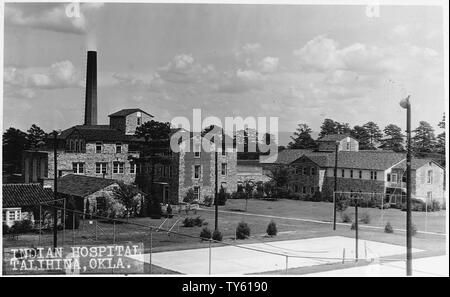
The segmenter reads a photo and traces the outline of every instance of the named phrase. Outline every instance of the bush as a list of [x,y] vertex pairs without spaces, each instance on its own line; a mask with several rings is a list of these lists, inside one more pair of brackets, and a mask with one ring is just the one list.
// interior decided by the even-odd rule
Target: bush
[[351,216],[347,213],[346,214],[345,212],[341,214],[341,218],[343,223],[351,223],[352,221],[352,220]]
[[321,191],[317,190],[316,190],[313,195],[312,200],[315,201],[322,201],[323,199]]
[[356,229],[356,225],[354,221],[351,226],[351,230],[355,230]]
[[222,241],[223,236],[221,232],[218,230],[214,230],[213,234],[212,235],[212,239],[216,241]]
[[360,221],[365,224],[369,224],[371,219],[369,213],[363,213],[361,216],[361,217]]
[[239,239],[245,239],[249,237],[250,235],[250,228],[247,223],[246,223],[243,221],[239,223],[236,229],[236,238]]
[[2,232],[3,235],[8,234],[9,234],[10,230],[10,228],[7,224],[3,223],[2,226],[3,227]]
[[386,226],[385,224],[384,232],[387,233],[393,233],[394,231],[394,230],[391,224],[389,223],[391,222],[387,222]]
[[202,226],[204,221],[204,219],[203,219],[199,216],[198,216],[194,219],[193,220],[194,226]]
[[153,201],[153,198],[150,202],[149,209],[149,213],[151,218],[154,219],[160,219],[162,214],[162,208],[160,203],[155,198]]
[[235,199],[244,199],[246,198],[246,194],[242,191],[237,191],[239,192],[234,192],[232,193],[230,198]]
[[194,227],[195,223],[194,224],[194,219],[189,217],[186,217],[183,221],[183,226],[186,227]]
[[267,227],[267,230],[266,231],[269,236],[276,236],[277,234],[277,230],[276,223],[272,220],[271,220]]
[[16,221],[12,227],[10,229],[10,233],[17,234],[22,234],[31,232],[33,228],[31,220],[24,220],[20,221]]
[[204,227],[201,232],[200,235],[201,239],[203,240],[207,240],[211,239],[211,231],[206,227]]
[[222,206],[226,204],[227,199],[230,199],[230,194],[226,192],[226,191],[222,186],[221,188],[217,196],[218,196],[218,201],[217,201],[219,206]]
[[441,206],[439,202],[440,201],[432,200],[431,207],[431,211],[439,211],[441,210]]
[[208,207],[210,207],[211,206],[213,201],[213,197],[209,196],[205,196],[203,202],[204,205]]
[[166,209],[166,213],[169,215],[171,215],[173,211],[171,206],[169,203]]
[[[343,199],[337,199],[336,202],[336,210],[340,212],[341,212],[345,211],[348,207],[349,205],[347,200]],[[336,198],[338,198],[337,196]]]

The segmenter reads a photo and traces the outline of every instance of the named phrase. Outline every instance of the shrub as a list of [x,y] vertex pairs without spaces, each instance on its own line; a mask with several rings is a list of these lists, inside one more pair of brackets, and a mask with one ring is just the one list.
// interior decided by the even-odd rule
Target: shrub
[[387,233],[393,233],[394,231],[394,230],[391,224],[389,223],[391,222],[387,222],[386,226],[385,224],[384,232]]
[[201,239],[203,240],[207,240],[211,239],[211,231],[206,227],[204,227],[201,232],[200,235]]
[[245,239],[249,237],[250,235],[250,228],[247,223],[246,223],[243,221],[239,223],[236,229],[236,238],[239,239]]
[[12,227],[10,228],[10,232],[16,234],[22,234],[26,233],[31,232],[33,227],[32,224],[31,220],[24,220],[20,221],[16,221]]
[[439,211],[441,210],[441,206],[439,201],[433,200],[432,199],[431,207],[431,211]]
[[150,202],[149,209],[149,213],[151,218],[154,219],[160,219],[162,214],[162,208],[160,203],[156,199],[152,199]]
[[355,230],[356,229],[356,225],[354,221],[351,226],[351,230]]
[[214,230],[213,234],[212,235],[212,239],[216,241],[222,241],[223,236],[221,232],[218,230]]
[[341,214],[341,218],[343,223],[351,223],[352,221],[352,220],[351,216],[347,213],[346,214],[345,212]]
[[166,209],[167,214],[170,215],[171,215],[173,211],[171,206],[169,203]]
[[226,204],[227,198],[228,200],[230,198],[230,194],[226,192],[226,191],[222,186],[221,188],[217,196],[218,196],[218,201],[217,201],[219,206],[222,206]]
[[194,224],[194,219],[189,217],[186,217],[183,221],[183,226],[186,227],[194,227],[195,223]]
[[276,236],[277,234],[277,230],[276,223],[272,220],[271,220],[267,227],[267,230],[266,231],[269,236]]
[[205,196],[203,202],[204,205],[208,207],[210,207],[211,206],[213,201],[213,197],[211,196]]
[[10,232],[10,228],[7,224],[3,223],[2,226],[3,227],[2,232],[3,235],[8,234]]
[[191,203],[195,200],[197,196],[195,194],[193,189],[191,187],[186,193],[183,199],[183,202],[190,204]]
[[365,224],[369,224],[371,219],[369,213],[363,213],[361,216],[361,217],[360,221]]
[[[349,205],[347,200],[343,199],[336,199],[336,210],[341,212],[345,211],[348,207]],[[340,197],[335,197],[338,198]]]
[[198,216],[194,219],[193,220],[194,226],[202,226],[204,221],[204,219],[203,219],[199,216]]
[[322,201],[323,199],[321,191],[317,190],[316,190],[313,195],[312,199],[314,200],[312,201]]

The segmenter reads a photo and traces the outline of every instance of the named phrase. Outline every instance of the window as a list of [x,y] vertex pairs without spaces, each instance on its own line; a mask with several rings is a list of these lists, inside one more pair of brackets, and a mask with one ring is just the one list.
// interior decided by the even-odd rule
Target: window
[[97,142],[96,145],[96,153],[102,153],[102,144],[101,142]]
[[200,198],[200,187],[198,186],[194,186],[194,194],[195,200],[199,200]]
[[296,167],[295,170],[295,174],[300,175],[302,170],[302,168],[300,167]]
[[371,171],[370,174],[371,180],[377,180],[377,171]]
[[359,179],[362,179],[362,170],[359,170]]
[[428,184],[432,184],[433,182],[433,172],[432,170],[428,170],[427,175],[427,182]]
[[170,179],[173,175],[173,169],[171,165],[168,167],[168,173]]
[[310,187],[310,194],[314,194],[314,187]]
[[194,157],[196,158],[200,158],[200,153],[201,149],[200,148],[200,144],[195,144],[194,147]]
[[431,201],[432,199],[432,192],[430,191],[428,192],[427,193],[427,200]]
[[96,173],[99,174],[106,174],[107,172],[107,163],[105,162],[97,162],[96,165]]
[[350,170],[350,178],[353,178],[353,170]]
[[124,163],[122,162],[113,162],[113,173],[117,173],[122,174],[124,173]]
[[73,169],[73,173],[77,174],[81,174],[84,173],[84,163],[78,162],[74,163],[72,163]]
[[393,183],[397,183],[398,178],[397,174],[391,174],[391,180]]
[[194,178],[200,178],[200,176],[201,166],[199,165],[195,165],[194,168]]
[[130,162],[130,174],[134,174],[136,173],[137,165],[136,163]]
[[168,166],[164,166],[163,171],[163,176],[166,177],[167,177],[168,173]]
[[295,193],[299,192],[299,187],[296,183],[294,186],[294,192],[297,192]]
[[310,171],[312,176],[316,174],[316,168],[315,167],[311,167],[311,170]]
[[116,143],[116,153],[122,153],[122,144],[120,143]]
[[21,213],[20,210],[9,210],[9,214],[8,219],[10,221],[16,221],[20,220]]
[[227,163],[222,163],[221,166],[221,174],[225,176],[226,174],[227,176]]
[[140,126],[142,123],[142,116],[140,112],[138,112],[137,115],[137,126]]
[[62,177],[63,173],[63,171],[62,170],[58,170],[58,177]]
[[303,186],[302,189],[302,193],[305,194],[307,193],[307,190],[305,186]]
[[309,168],[305,167],[303,169],[303,175],[308,175],[308,169]]
[[341,176],[344,177],[345,177],[345,170],[343,169],[341,169]]
[[347,151],[348,150],[350,150],[350,142],[349,140],[346,144]]
[[391,174],[388,173],[387,176],[387,181],[390,182],[391,182]]

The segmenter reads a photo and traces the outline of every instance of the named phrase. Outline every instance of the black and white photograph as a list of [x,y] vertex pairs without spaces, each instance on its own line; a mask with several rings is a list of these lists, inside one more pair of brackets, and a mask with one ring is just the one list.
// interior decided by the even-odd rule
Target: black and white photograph
[[2,51],[1,120],[2,134],[2,220],[1,277],[67,276],[74,277],[170,277],[181,282],[167,289],[182,295],[273,296],[277,291],[269,279],[300,277],[449,277],[448,236],[448,141],[446,137],[449,95],[448,70],[449,55],[448,4],[445,0],[421,1],[406,0],[326,1],[159,1],[65,2],[2,1],[0,8]]

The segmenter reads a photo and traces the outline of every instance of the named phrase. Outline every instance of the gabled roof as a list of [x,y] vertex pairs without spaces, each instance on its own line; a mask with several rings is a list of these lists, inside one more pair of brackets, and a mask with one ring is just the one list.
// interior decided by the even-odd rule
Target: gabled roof
[[137,108],[133,108],[131,109],[123,109],[114,113],[110,114],[109,117],[124,117],[129,115],[130,114],[137,112],[141,112],[146,114],[150,116],[151,117],[153,117],[154,116],[146,112],[141,109]]
[[22,207],[30,206],[39,205],[39,203],[48,202],[54,200],[54,196],[52,189],[48,188],[43,188],[41,184],[37,183],[31,184],[3,184],[2,189],[2,204],[3,208]]
[[279,152],[276,158],[277,159],[272,162],[273,161],[267,161],[263,160],[267,158],[266,156],[262,157],[260,157],[261,163],[266,163],[282,164],[286,165],[289,164],[298,159],[302,156],[308,153],[312,153],[313,151],[312,150],[304,149],[286,149],[280,152]]
[[347,134],[330,134],[322,137],[317,140],[319,142],[331,142],[340,141],[345,138],[348,137],[354,138]]
[[62,177],[58,178],[58,182],[57,189],[58,193],[80,197],[85,197],[109,186],[118,183],[118,181],[113,179],[107,179],[82,175],[69,174]]
[[77,125],[67,129],[63,131],[58,136],[59,139],[65,139],[74,133],[78,133],[83,136],[86,141],[140,141],[133,135],[127,135],[117,129],[111,129],[109,125]]
[[[385,170],[390,168],[405,159],[405,154],[392,152],[393,151],[368,151],[363,150],[361,151],[340,151],[338,154],[338,167],[341,168],[363,169],[372,170]],[[326,167],[334,167],[334,162],[335,158],[334,154],[330,154]]]
[[[412,170],[416,170],[431,162],[435,164],[440,167],[442,167],[440,165],[433,160],[432,159],[424,158],[413,158],[411,162],[411,168]],[[393,168],[395,169],[405,169],[406,171],[406,160],[404,160],[398,164]]]

